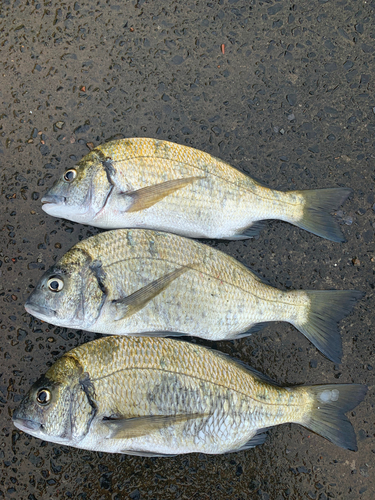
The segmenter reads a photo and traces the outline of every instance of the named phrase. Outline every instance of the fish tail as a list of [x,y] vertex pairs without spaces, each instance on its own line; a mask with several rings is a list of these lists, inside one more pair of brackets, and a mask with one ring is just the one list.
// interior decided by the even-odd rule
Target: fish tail
[[324,291],[304,291],[308,298],[310,303],[307,312],[302,319],[292,322],[296,328],[308,338],[327,358],[336,363],[340,363],[342,354],[342,343],[337,323],[350,313],[356,301],[365,295],[363,292],[354,290],[328,290]]
[[295,194],[302,195],[305,201],[304,205],[302,218],[290,222],[312,233],[332,241],[344,243],[345,239],[340,229],[338,224],[334,219],[330,212],[342,205],[347,198],[352,192],[352,188],[327,188],[329,189],[306,190],[289,192]]
[[298,423],[304,426],[339,446],[346,449],[357,451],[357,446],[355,433],[351,423],[345,415],[345,413],[355,408],[363,399],[367,391],[367,386],[359,384],[330,384],[322,385],[297,387],[292,390],[301,391],[306,391],[309,398],[312,402],[309,409]]

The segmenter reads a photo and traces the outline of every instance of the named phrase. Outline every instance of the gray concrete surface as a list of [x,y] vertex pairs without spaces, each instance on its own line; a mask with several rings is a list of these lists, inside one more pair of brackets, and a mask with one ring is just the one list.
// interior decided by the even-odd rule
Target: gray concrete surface
[[[0,330],[0,498],[20,500],[51,499],[191,499],[373,499],[375,490],[374,349],[374,233],[375,49],[375,2],[314,0],[287,1],[225,0],[60,1],[6,0],[0,1],[0,147],[1,151]],[[370,389],[363,403],[349,415],[357,434],[359,451],[355,453],[340,449],[296,424],[272,429],[264,446],[228,456],[189,455],[170,459],[151,459],[89,452],[43,442],[15,430],[10,415],[33,381],[66,351],[99,335],[53,327],[28,316],[22,305],[44,269],[79,240],[98,230],[50,217],[41,210],[40,198],[56,176],[88,152],[87,142],[97,145],[112,137],[145,136],[166,139],[201,149],[217,156],[275,188],[294,189],[351,185],[355,193],[338,214],[348,242],[333,244],[282,222],[269,222],[258,239],[244,242],[209,242],[239,259],[280,288],[355,288],[367,292],[350,317],[341,323],[344,352],[343,363],[337,366],[323,358],[295,328],[279,323],[241,341],[217,343],[218,348],[244,361],[283,384],[351,382],[367,383]]]

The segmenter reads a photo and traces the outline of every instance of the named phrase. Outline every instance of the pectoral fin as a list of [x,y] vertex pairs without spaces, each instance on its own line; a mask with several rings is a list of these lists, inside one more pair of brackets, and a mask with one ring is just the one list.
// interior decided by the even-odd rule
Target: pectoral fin
[[190,177],[186,178],[178,179],[167,181],[156,185],[148,186],[132,192],[121,193],[119,196],[124,196],[132,198],[131,206],[125,212],[135,212],[149,208],[167,196],[191,183],[205,177]]
[[103,420],[102,424],[108,428],[109,432],[108,439],[130,439],[143,436],[164,428],[191,420],[204,418],[209,415],[194,413],[196,414],[170,415],[165,416],[161,415],[151,416],[147,416],[109,420]]
[[182,267],[171,272],[150,283],[127,297],[112,301],[116,311],[115,321],[129,317],[137,312],[147,305],[146,304],[168,287],[173,281],[190,269],[187,267]]

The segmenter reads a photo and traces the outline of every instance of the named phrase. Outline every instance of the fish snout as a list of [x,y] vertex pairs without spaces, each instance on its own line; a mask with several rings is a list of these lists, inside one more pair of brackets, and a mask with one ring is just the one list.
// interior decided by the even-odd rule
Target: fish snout
[[21,406],[15,409],[13,413],[12,420],[15,426],[21,430],[25,432],[32,431],[37,431],[41,429],[42,429],[42,424],[36,421],[29,418],[25,418],[24,412],[21,404]]
[[44,306],[34,301],[32,296],[30,296],[26,301],[24,306],[27,312],[30,314],[39,318],[41,316],[46,317],[48,321],[48,317],[56,316],[56,311],[50,308]]
[[66,197],[64,196],[60,196],[56,195],[46,194],[41,199],[42,205],[49,204],[55,204],[60,205],[65,203],[66,199]]
[[42,425],[39,423],[32,420],[19,418],[13,416],[13,422],[16,427],[25,432],[32,431],[37,431],[41,429]]

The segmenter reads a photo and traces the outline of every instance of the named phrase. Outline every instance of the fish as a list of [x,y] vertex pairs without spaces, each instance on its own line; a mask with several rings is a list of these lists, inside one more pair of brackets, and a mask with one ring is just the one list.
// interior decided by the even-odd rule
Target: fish
[[41,199],[43,210],[50,215],[105,229],[136,228],[160,230],[189,237],[239,240],[257,236],[264,225],[261,221],[272,219],[283,220],[324,238],[337,242],[346,241],[338,225],[330,213],[341,205],[352,192],[350,188],[343,187],[308,190],[283,191],[270,189],[225,162],[197,149],[165,141],[148,138],[128,138],[108,142],[93,149],[74,166],[67,169]]
[[358,384],[334,384],[307,386],[281,387],[257,371],[217,351],[179,340],[147,337],[117,337],[111,336],[92,341],[75,348],[62,356],[36,381],[13,414],[13,423],[18,429],[41,439],[82,449],[142,456],[168,456],[197,452],[209,454],[218,454],[243,451],[263,443],[266,438],[265,429],[285,423],[297,423],[319,434],[338,446],[351,450],[357,450],[355,431],[344,413],[357,406],[365,396],[368,387]]
[[241,338],[257,331],[270,322],[285,321],[293,325],[301,332],[328,358],[336,363],[340,362],[342,351],[341,340],[337,322],[349,313],[357,299],[363,296],[363,292],[354,290],[306,291],[301,290],[283,291],[268,285],[248,268],[223,252],[196,241],[173,234],[141,229],[123,229],[104,232],[77,243],[56,263],[44,273],[25,303],[26,311],[38,318],[54,325],[113,335],[151,335],[168,336],[191,335],[210,340],[229,340]]

